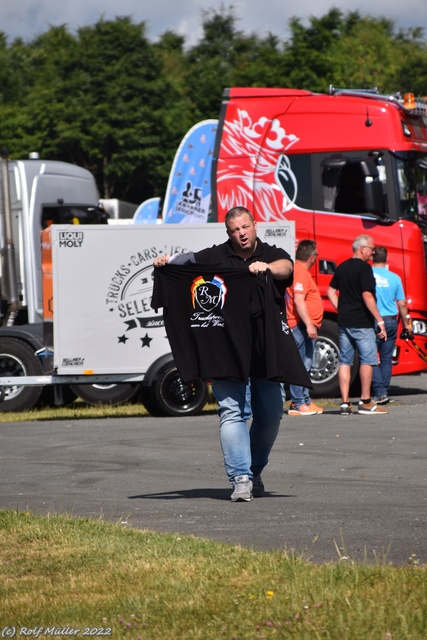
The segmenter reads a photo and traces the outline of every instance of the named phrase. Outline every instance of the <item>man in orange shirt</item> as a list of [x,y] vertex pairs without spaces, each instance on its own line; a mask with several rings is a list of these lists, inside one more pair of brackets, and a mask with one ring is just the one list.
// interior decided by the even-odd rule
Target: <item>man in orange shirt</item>
[[[315,241],[305,239],[298,244],[296,255],[293,284],[286,292],[286,304],[288,323],[291,329],[305,366],[308,372],[311,370],[313,360],[315,343],[318,336],[318,330],[322,323],[324,308],[319,290],[309,271],[314,264],[318,255]],[[288,412],[288,416],[313,415],[323,412],[323,408],[317,406],[311,401],[308,388],[294,385],[290,385],[290,406]]]

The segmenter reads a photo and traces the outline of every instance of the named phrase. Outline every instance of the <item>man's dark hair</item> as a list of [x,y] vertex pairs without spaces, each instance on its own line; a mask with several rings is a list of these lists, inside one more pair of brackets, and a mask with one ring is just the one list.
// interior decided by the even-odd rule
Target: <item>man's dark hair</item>
[[310,257],[316,253],[316,242],[308,239],[303,239],[305,240],[300,241],[297,247],[295,258],[302,261],[307,261]]
[[375,246],[375,251],[373,255],[373,263],[385,263],[387,260],[387,249],[383,246]]
[[225,218],[225,224],[227,228],[230,220],[240,216],[244,214],[247,214],[250,218],[250,219],[253,223],[254,221],[253,217],[249,210],[242,206],[236,206],[231,209],[226,213]]

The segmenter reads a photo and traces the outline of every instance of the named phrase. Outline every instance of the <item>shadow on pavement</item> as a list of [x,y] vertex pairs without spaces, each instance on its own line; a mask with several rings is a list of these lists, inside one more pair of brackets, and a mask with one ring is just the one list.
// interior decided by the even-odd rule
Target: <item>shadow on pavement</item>
[[[129,499],[161,499],[165,500],[188,499],[197,499],[202,498],[206,499],[230,501],[231,488],[227,489],[219,488],[217,489],[207,488],[201,489],[177,490],[169,492],[153,493],[128,496]],[[273,493],[266,491],[265,493],[265,497],[276,498],[291,498],[297,496]]]

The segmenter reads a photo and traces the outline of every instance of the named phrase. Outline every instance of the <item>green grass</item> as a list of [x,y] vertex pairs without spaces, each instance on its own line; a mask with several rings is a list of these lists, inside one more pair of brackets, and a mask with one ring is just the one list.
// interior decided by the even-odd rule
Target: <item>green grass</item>
[[32,629],[44,627],[40,637],[60,634],[51,627],[65,628],[82,630],[74,637],[84,637],[84,628],[111,630],[112,637],[157,640],[227,639],[232,640],[273,639],[302,640],[424,640],[427,636],[427,567],[418,565],[415,559],[406,567],[393,567],[384,559],[375,565],[357,564],[348,559],[322,565],[315,565],[290,551],[262,552],[186,536],[135,530],[124,525],[53,515],[45,517],[2,509],[0,516],[0,630],[9,627],[2,637],[10,637],[13,626],[17,637],[23,637],[22,628]]
[[16,422],[46,420],[77,419],[84,418],[88,419],[95,418],[122,417],[136,417],[145,415],[149,415],[143,404],[129,404],[117,406],[105,405],[92,406],[86,404],[78,399],[69,406],[65,407],[45,407],[35,408],[28,411],[14,412],[4,412],[0,413],[0,422]]
[[[35,408],[28,411],[14,412],[0,412],[0,422],[16,422],[42,420],[51,420],[72,419],[87,418],[132,417],[148,416],[149,414],[142,403],[131,403],[117,406],[113,406],[108,404],[100,404],[96,406],[89,405],[78,398],[73,403],[68,406],[64,407],[44,406]],[[208,402],[203,409],[203,413],[215,411],[217,406],[211,391],[208,398]]]
[[[127,404],[118,406],[104,405],[93,406],[85,404],[81,400],[77,400],[69,406],[65,407],[43,407],[21,412],[0,412],[0,423],[11,422],[76,419],[84,418],[89,419],[116,417],[131,417],[148,416],[149,414],[142,404]],[[336,399],[330,400],[316,400],[316,404],[325,408],[337,408],[338,404]],[[215,412],[217,407],[215,400],[210,396],[209,400],[202,411],[202,414]]]

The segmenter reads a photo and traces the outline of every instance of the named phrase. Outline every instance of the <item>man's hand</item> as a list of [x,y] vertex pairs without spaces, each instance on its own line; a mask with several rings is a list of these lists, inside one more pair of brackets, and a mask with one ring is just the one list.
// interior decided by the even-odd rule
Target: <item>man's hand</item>
[[167,255],[158,256],[158,257],[154,259],[153,263],[154,267],[160,267],[164,266],[168,263],[170,259],[170,255],[166,254]]
[[267,263],[259,261],[249,264],[248,268],[250,272],[256,275],[260,273],[265,273],[269,267]]
[[401,331],[400,338],[406,340],[414,341],[414,336],[413,332],[408,330],[408,329],[405,328]]
[[377,322],[378,328],[378,332],[377,334],[380,339],[385,341],[387,339],[387,335],[385,327],[385,322],[382,320],[378,321]]
[[318,336],[318,334],[317,327],[313,324],[312,323],[308,325],[306,323],[307,334],[309,338],[313,340],[317,340]]

